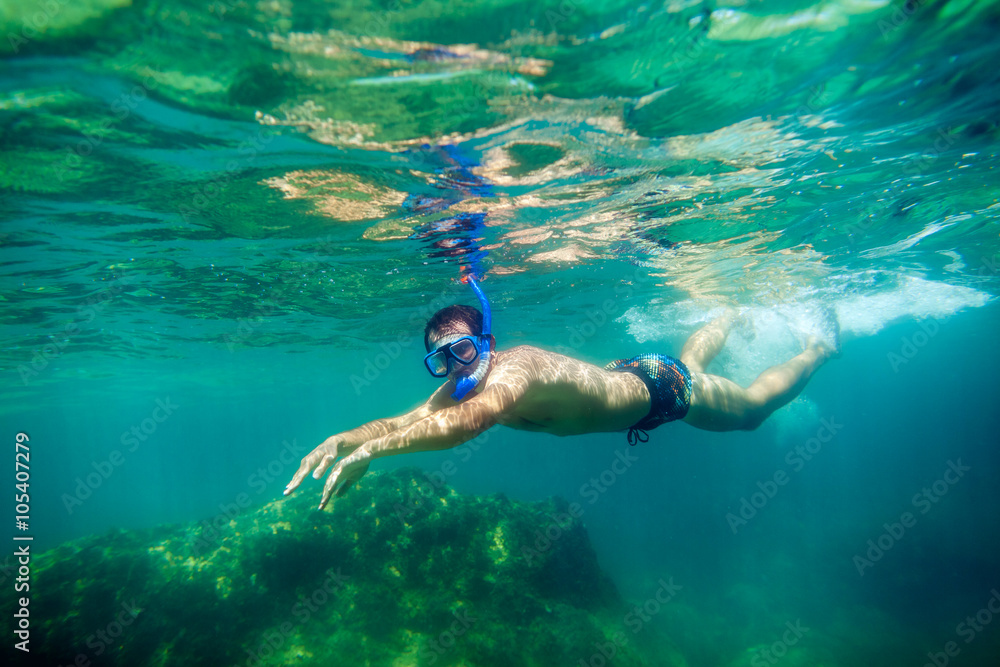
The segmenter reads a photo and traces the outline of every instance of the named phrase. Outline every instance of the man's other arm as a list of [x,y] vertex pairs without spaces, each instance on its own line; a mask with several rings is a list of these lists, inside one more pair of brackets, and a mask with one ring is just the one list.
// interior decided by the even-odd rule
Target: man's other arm
[[376,458],[406,453],[447,449],[465,442],[495,425],[501,415],[511,410],[524,392],[524,386],[496,383],[488,387],[479,395],[460,404],[439,410],[407,426],[365,443],[337,463],[332,469],[324,487],[320,508],[324,507],[334,494],[340,495],[366,472],[371,461]]

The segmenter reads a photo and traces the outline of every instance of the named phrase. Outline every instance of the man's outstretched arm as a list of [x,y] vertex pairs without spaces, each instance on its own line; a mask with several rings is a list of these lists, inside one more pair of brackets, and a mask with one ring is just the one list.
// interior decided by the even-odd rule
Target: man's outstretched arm
[[413,410],[397,417],[377,419],[350,430],[329,437],[302,459],[298,469],[284,491],[284,495],[289,495],[299,486],[309,472],[314,470],[313,475],[318,480],[338,457],[347,455],[364,443],[381,437],[410,425],[429,416],[437,410],[456,403],[449,396],[447,390],[450,385],[446,383],[436,391],[424,404]]
[[496,424],[499,416],[510,408],[522,392],[505,385],[493,385],[485,390],[482,394],[458,405],[440,410],[410,425],[369,441],[341,460],[333,467],[325,484],[320,506],[321,510],[334,494],[340,495],[366,472],[371,461],[380,457],[413,452],[447,449],[458,445],[478,435]]

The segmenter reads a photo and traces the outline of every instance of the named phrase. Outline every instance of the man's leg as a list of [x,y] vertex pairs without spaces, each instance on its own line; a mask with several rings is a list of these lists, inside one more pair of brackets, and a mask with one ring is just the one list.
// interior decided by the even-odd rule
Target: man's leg
[[736,317],[736,311],[728,308],[725,313],[707,324],[690,336],[684,345],[681,354],[680,359],[690,370],[704,373],[707,366],[723,347],[733,322]]
[[691,405],[684,421],[698,428],[715,431],[742,430],[754,430],[772,413],[795,398],[803,389],[812,375],[835,351],[818,340],[811,339],[805,351],[785,363],[767,369],[746,389],[727,379],[691,369],[693,385]]

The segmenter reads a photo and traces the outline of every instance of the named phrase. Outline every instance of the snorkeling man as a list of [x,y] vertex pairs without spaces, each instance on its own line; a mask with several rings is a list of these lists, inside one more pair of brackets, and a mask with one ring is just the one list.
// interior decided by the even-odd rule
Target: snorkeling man
[[379,419],[330,437],[305,457],[283,493],[291,494],[310,471],[317,480],[332,466],[318,507],[323,508],[334,494],[340,496],[366,472],[372,459],[399,454],[453,448],[496,425],[563,436],[627,430],[629,444],[648,441],[647,431],[667,422],[681,420],[699,429],[714,431],[752,430],[800,393],[812,375],[827,359],[839,355],[836,326],[832,346],[814,337],[808,339],[804,351],[785,363],[767,369],[746,389],[725,378],[705,373],[706,366],[723,347],[735,316],[731,311],[695,332],[684,345],[679,359],[659,354],[646,354],[613,362],[604,368],[527,345],[498,352],[491,330],[491,307],[476,280],[471,276],[466,279],[478,297],[483,312],[469,306],[451,305],[434,314],[425,327],[425,366],[432,376],[448,379],[421,407],[395,418]]

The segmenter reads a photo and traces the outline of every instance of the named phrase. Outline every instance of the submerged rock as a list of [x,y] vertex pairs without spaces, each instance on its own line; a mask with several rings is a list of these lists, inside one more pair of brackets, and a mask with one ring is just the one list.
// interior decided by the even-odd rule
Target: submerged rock
[[0,32],[4,37],[0,42],[0,56],[21,55],[25,52],[34,52],[39,42],[51,42],[58,39],[69,43],[62,48],[79,47],[80,42],[86,43],[97,34],[108,30],[110,19],[116,11],[131,4],[129,0],[76,0],[72,2],[56,0],[20,0],[16,2],[4,2],[0,8]]
[[[474,497],[431,485],[418,470],[404,469],[367,476],[329,512],[316,511],[314,493],[302,492],[252,510],[238,510],[199,524],[142,531],[118,531],[70,542],[37,557],[33,565],[31,659],[47,664],[193,665],[535,665],[544,666],[606,663],[603,653],[614,652],[615,666],[649,664],[633,640],[622,640],[625,605],[599,567],[585,529],[561,499],[531,504],[511,501],[502,496]],[[14,611],[7,595],[0,606],[6,616]],[[18,658],[8,642],[2,653]]]

